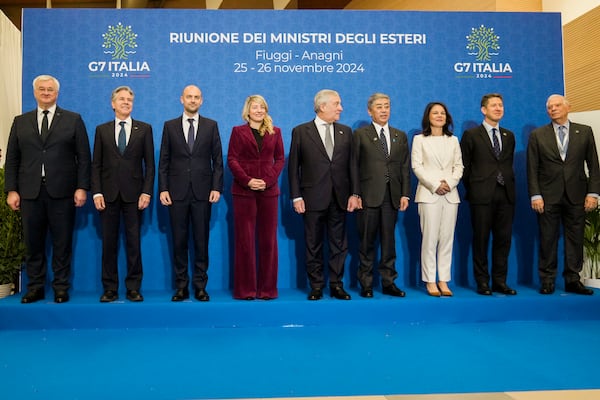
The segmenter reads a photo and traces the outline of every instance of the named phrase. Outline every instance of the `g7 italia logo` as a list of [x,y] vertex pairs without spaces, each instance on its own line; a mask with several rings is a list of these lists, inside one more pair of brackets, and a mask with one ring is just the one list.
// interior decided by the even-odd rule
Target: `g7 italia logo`
[[459,74],[457,77],[462,78],[512,78],[513,71],[509,62],[491,62],[493,57],[499,56],[500,44],[500,36],[495,33],[494,28],[489,28],[481,24],[478,28],[472,28],[469,34],[465,36],[467,42],[465,47],[467,51],[467,55],[475,58],[475,61],[463,62],[458,62],[454,64],[454,71]]
[[124,25],[120,22],[116,25],[109,25],[106,32],[102,34],[102,42],[103,54],[110,55],[110,59],[104,60],[91,61],[88,65],[88,69],[97,77],[124,78],[128,77],[143,78],[149,77],[150,67],[146,61],[134,61],[131,59],[137,52],[138,45],[137,42],[138,35],[133,31],[131,25]]

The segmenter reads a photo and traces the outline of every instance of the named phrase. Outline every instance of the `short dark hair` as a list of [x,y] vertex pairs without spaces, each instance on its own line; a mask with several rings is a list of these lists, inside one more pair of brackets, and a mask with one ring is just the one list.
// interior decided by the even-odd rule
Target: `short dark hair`
[[501,94],[497,93],[488,93],[483,96],[481,100],[481,107],[486,107],[487,105],[487,104],[491,98],[500,98],[503,102],[503,98]]

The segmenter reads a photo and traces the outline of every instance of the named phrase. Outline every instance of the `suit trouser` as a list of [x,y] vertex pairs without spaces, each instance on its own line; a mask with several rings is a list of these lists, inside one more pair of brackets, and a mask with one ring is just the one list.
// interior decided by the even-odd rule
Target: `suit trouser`
[[563,278],[567,284],[581,280],[579,274],[583,265],[583,249],[585,222],[585,212],[583,203],[572,205],[564,194],[559,204],[544,204],[544,212],[538,215],[540,245],[538,271],[541,282],[554,282],[557,274],[557,250],[561,223],[564,231],[564,265]]
[[373,288],[373,268],[375,261],[375,246],[378,234],[379,235],[381,247],[381,257],[378,269],[382,282],[382,288],[393,284],[398,275],[395,266],[396,257],[395,240],[395,230],[397,219],[398,210],[392,203],[389,185],[387,185],[383,203],[378,207],[366,207],[358,211],[357,222],[360,239],[359,255],[360,265],[357,274],[358,280],[363,288]]
[[512,233],[512,226],[514,214],[514,204],[509,202],[505,187],[496,183],[491,203],[485,204],[470,204],[473,239],[472,245],[474,277],[477,284],[489,284],[490,276],[488,269],[488,249],[491,233],[492,235],[492,284],[501,285],[506,283],[508,260],[511,245]]
[[102,222],[102,282],[104,290],[117,290],[119,286],[118,273],[118,245],[120,224],[122,215],[125,234],[127,271],[125,282],[126,290],[140,290],[143,273],[141,254],[141,240],[140,238],[142,211],[138,209],[138,202],[124,202],[119,195],[116,200],[112,202],[106,202],[106,208],[100,213]]
[[276,298],[278,294],[277,287],[278,265],[277,230],[278,214],[278,196],[263,196],[261,192],[256,192],[249,196],[243,196],[233,195],[234,227],[234,287],[233,294],[234,298],[263,297]]
[[451,273],[452,253],[455,227],[458,210],[458,203],[449,203],[445,197],[439,197],[435,203],[418,203],[418,210],[422,234],[421,262],[422,274],[422,280],[425,282],[436,282],[436,269],[438,281],[447,282],[451,280]]
[[325,285],[323,251],[323,244],[325,233],[327,232],[329,257],[329,286],[334,287],[343,286],[344,265],[348,250],[345,228],[346,218],[346,210],[341,209],[335,200],[335,196],[332,195],[330,203],[327,209],[315,211],[307,211],[303,214],[306,252],[306,265],[307,273],[311,288],[323,288]]
[[206,288],[208,277],[207,272],[209,259],[208,252],[209,228],[211,213],[211,203],[206,199],[200,200],[195,198],[190,185],[184,200],[175,200],[169,208],[173,246],[174,271],[176,288],[180,289],[189,287],[188,263],[189,245],[189,230],[191,222],[194,249],[193,258],[192,286],[197,290]]
[[28,290],[44,289],[47,269],[46,250],[46,241],[48,229],[51,233],[52,245],[52,264],[53,278],[52,285],[54,290],[68,290],[70,286],[72,251],[72,242],[75,214],[75,209],[73,196],[62,198],[52,198],[48,195],[45,185],[42,185],[37,199],[21,199],[21,214],[23,223],[24,237],[27,250],[26,263],[26,271],[28,278]]

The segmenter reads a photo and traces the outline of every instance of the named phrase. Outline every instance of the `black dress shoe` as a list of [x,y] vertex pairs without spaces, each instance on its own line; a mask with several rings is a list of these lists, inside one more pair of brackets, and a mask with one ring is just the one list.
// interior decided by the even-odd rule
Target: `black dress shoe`
[[342,300],[350,300],[351,296],[340,286],[330,287],[330,293],[331,297]]
[[177,289],[171,299],[172,302],[180,302],[184,300],[189,298],[189,290],[186,288],[179,288],[181,289]]
[[21,299],[21,303],[25,304],[30,303],[36,302],[45,298],[45,293],[43,289],[35,289],[28,291]]
[[483,284],[478,284],[477,291],[478,294],[487,296],[492,295],[492,292],[488,284],[486,283],[481,283]]
[[144,300],[143,297],[139,291],[135,290],[127,290],[126,297],[129,300],[133,302],[141,302]]
[[388,286],[386,286],[382,288],[382,293],[388,295],[396,297],[405,297],[405,292],[400,289],[394,284]]
[[593,295],[593,290],[585,287],[580,281],[576,281],[576,282],[569,283],[565,285],[565,291],[568,292],[577,294],[588,295]]
[[368,298],[373,298],[373,292],[372,288],[365,288],[361,290],[360,295],[361,297]]
[[321,299],[323,295],[322,290],[323,289],[317,288],[313,289],[312,289],[307,298],[309,300],[317,300]]
[[59,290],[55,292],[55,294],[54,299],[55,303],[65,303],[69,301],[69,295],[67,291],[61,290]]
[[549,294],[553,294],[555,290],[555,286],[553,282],[543,282],[539,291],[540,294],[548,295]]
[[113,290],[105,290],[100,299],[100,302],[106,303],[107,302],[112,302],[118,299],[118,296],[117,291]]
[[500,284],[496,285],[492,285],[492,291],[495,292],[501,293],[507,295],[515,295],[517,294],[516,290],[513,289],[509,287],[505,284]]
[[205,289],[197,289],[195,292],[195,296],[194,296],[196,300],[206,302],[210,300],[210,296],[209,295],[206,291]]

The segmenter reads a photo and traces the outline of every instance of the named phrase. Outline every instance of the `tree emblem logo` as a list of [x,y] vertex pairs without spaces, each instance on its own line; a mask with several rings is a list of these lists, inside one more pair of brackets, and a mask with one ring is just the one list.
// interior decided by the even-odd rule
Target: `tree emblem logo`
[[137,48],[136,39],[138,35],[133,32],[130,26],[124,26],[119,21],[118,25],[114,26],[109,25],[107,32],[102,35],[104,41],[102,45],[105,54],[112,54],[112,59],[119,59],[124,60],[128,59],[129,55],[137,53],[133,49]]
[[470,34],[466,36],[467,41],[467,45],[466,47],[469,55],[476,55],[476,61],[490,61],[492,56],[498,55],[498,52],[492,52],[500,49],[499,40],[500,36],[496,35],[493,28],[488,28],[483,25],[478,28],[472,28]]

